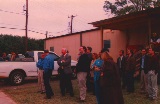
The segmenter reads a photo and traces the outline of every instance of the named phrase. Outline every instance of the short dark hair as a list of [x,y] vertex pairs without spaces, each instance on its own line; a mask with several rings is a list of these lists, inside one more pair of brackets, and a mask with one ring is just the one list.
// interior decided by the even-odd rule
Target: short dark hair
[[91,47],[87,47],[87,48],[91,53],[92,49]]
[[83,49],[86,53],[87,49],[85,46],[82,46]]
[[109,49],[107,48],[103,48],[101,51],[101,53],[105,52],[109,52]]
[[49,53],[49,50],[44,50],[44,53]]
[[123,53],[121,54],[124,54],[124,50],[119,50]]

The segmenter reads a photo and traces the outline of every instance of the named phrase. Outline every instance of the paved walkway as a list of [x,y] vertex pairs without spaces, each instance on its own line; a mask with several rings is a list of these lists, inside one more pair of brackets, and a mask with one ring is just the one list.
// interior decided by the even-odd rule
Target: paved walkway
[[0,92],[0,104],[16,104],[14,101],[1,91]]

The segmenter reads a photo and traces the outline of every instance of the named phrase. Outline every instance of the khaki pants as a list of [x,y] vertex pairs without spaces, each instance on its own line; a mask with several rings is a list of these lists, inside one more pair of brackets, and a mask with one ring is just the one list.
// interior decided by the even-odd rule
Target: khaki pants
[[148,90],[148,79],[147,74],[144,73],[144,70],[141,70],[141,88],[143,92],[144,90],[147,94]]
[[85,100],[86,96],[86,88],[87,90],[86,86],[86,82],[87,72],[79,72],[78,74],[77,72],[78,85],[80,93],[80,98],[81,100]]
[[159,74],[155,74],[155,71],[152,71],[152,70],[148,72],[148,93],[150,98],[156,99],[157,97],[158,90],[157,79],[157,75]]
[[38,70],[38,82],[39,90],[41,91],[45,91],[44,83],[43,74],[44,70]]

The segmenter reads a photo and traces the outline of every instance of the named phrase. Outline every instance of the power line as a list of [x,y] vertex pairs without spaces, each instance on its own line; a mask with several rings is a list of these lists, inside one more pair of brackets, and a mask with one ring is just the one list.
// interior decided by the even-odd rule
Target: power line
[[[31,27],[31,29],[30,27],[28,31],[41,34],[45,34],[46,31],[45,30],[41,30],[34,28]],[[20,30],[24,30],[26,29],[22,29],[14,27],[11,28],[6,26],[1,26],[0,28],[13,29]],[[48,31],[48,34],[54,34],[61,33],[67,31],[67,29],[61,31],[55,32]],[[22,26],[20,25],[10,24],[0,23],[1,24],[11,26]],[[38,30],[38,31],[37,32],[37,30]]]
[[25,29],[13,28],[14,27],[11,28],[3,26],[0,27],[1,28],[3,28],[12,29],[22,30],[26,30]]
[[[48,7],[52,7],[56,6],[54,2],[52,2],[48,5],[44,4],[39,1],[31,1],[29,2],[34,2],[35,5],[37,5],[37,6],[33,6],[37,8],[39,6],[44,8],[52,12],[53,13],[51,13],[48,15],[55,16],[54,14],[66,15],[66,18],[67,16],[70,12],[69,13],[69,9],[65,8],[63,8],[63,6],[58,7],[61,9],[54,8],[50,8]],[[86,21],[88,20],[83,17],[81,17],[77,22],[77,20],[73,22],[76,22],[82,25],[78,26],[80,27],[86,27],[87,25],[88,22]],[[50,33],[56,33],[54,34],[58,33],[61,33],[67,31],[67,29],[57,32],[47,32]],[[60,25],[64,25],[65,24],[60,22]],[[36,32],[34,30],[36,29],[32,29],[30,30]],[[74,9],[72,10],[77,11],[77,8],[76,10]],[[9,12],[11,11],[7,11],[5,12]],[[16,12],[12,12],[10,13],[14,13]],[[85,22],[86,24],[86,25],[84,24]],[[59,27],[55,28],[58,29],[58,28]],[[66,23],[67,25],[67,20]],[[42,32],[37,32],[40,33]],[[25,15],[24,13],[23,15]]]
[[22,13],[18,13],[11,11],[4,10],[0,9],[1,12],[11,13],[14,14],[24,15],[26,14],[22,14],[23,12]]
[[[8,27],[2,26],[0,28],[3,28],[15,30],[15,29],[18,30],[25,30],[27,29],[23,29],[11,27],[12,28]],[[30,32],[41,34],[46,34],[44,33],[33,30],[27,30]]]
[[12,24],[8,24],[1,22],[0,24],[1,24],[9,26],[21,26],[23,25],[18,25]]

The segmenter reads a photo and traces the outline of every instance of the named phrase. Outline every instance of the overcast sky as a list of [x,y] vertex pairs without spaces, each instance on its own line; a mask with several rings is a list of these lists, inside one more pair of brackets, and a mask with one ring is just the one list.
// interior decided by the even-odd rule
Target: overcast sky
[[[108,17],[104,11],[103,9],[104,1],[106,0],[28,0],[29,2],[29,12],[28,29],[36,32],[28,32],[28,37],[39,39],[44,39],[46,31],[48,31],[48,36],[57,36],[61,35],[68,34],[69,30],[68,26],[71,18],[67,18],[73,15],[75,16],[73,20],[73,32],[77,32],[87,30],[95,28],[94,27],[88,23],[97,21],[105,19],[109,18]],[[23,7],[26,3],[26,0],[0,0],[0,33],[6,34],[10,34],[22,36],[25,36],[25,31],[20,29],[25,29],[25,12],[23,11]],[[17,28],[15,29],[8,29],[10,28]],[[6,27],[7,28],[2,28],[2,27]],[[111,0],[109,1],[113,1],[115,0]]]

